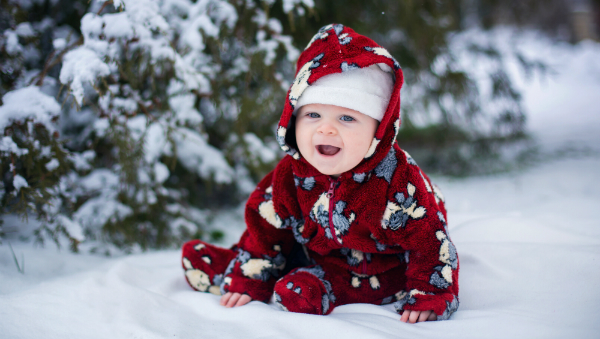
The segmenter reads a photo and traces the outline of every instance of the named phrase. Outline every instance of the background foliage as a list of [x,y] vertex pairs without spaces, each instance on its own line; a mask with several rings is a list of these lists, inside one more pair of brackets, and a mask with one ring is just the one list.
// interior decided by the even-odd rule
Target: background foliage
[[[49,238],[76,251],[85,243],[90,250],[109,253],[115,246],[122,250],[169,247],[191,237],[219,237],[219,232],[206,233],[206,227],[215,211],[238,205],[281,156],[272,137],[299,52],[321,26],[334,22],[343,23],[370,37],[388,49],[402,65],[407,80],[403,95],[403,129],[398,140],[428,171],[456,175],[487,172],[507,168],[503,149],[527,139],[522,101],[510,78],[508,63],[517,60],[522,72],[544,71],[546,66],[515,51],[507,55],[474,32],[505,25],[540,29],[559,40],[571,40],[567,0],[534,1],[458,0],[391,1],[233,0],[121,0],[113,1],[59,0],[0,0],[0,177],[0,215],[15,214],[39,221],[33,233],[39,242]],[[487,64],[483,81],[463,60],[479,60]],[[15,230],[14,225],[0,224],[0,238]]]

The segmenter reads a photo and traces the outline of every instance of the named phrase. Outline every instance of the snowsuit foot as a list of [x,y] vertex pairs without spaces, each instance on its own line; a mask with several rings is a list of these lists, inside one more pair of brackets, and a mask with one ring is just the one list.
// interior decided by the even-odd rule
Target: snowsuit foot
[[379,305],[396,301],[395,295],[399,290],[398,286],[404,286],[405,282],[404,274],[401,269],[388,271],[378,275],[363,275],[332,266],[327,266],[325,270],[319,265],[297,268],[286,275],[275,284],[274,291],[275,302],[283,309],[287,311],[310,314],[323,315],[331,313],[335,307],[353,303],[369,303]]
[[274,289],[274,298],[276,303],[283,309],[287,311],[300,313],[324,315],[329,313],[334,309],[335,297],[332,292],[331,284],[324,279],[325,273],[320,266],[311,266],[313,267],[299,268],[292,271],[277,282]]
[[184,244],[182,248],[182,265],[185,271],[185,276],[190,286],[196,290],[203,292],[209,292],[217,295],[221,295],[220,286],[223,279],[223,273],[226,269],[230,261],[236,256],[237,252],[232,250],[218,247],[204,242],[200,240],[192,240]]

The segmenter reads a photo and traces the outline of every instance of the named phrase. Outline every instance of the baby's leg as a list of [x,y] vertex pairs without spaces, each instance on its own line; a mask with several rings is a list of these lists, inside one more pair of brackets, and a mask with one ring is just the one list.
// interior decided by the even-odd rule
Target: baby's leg
[[318,265],[293,270],[277,282],[274,289],[276,303],[285,310],[293,312],[324,315],[330,313],[337,306],[354,303],[367,303],[376,304],[389,303],[392,295],[403,289],[405,284],[404,267],[400,267],[380,274],[372,275],[357,274],[336,266],[328,266],[324,268]]
[[223,278],[223,274],[231,260],[236,256],[237,252],[232,250],[218,247],[204,242],[200,240],[193,240],[186,243],[182,246],[182,265],[185,271],[185,275],[188,282],[191,287],[199,291],[212,293],[217,295],[221,295],[220,286]]

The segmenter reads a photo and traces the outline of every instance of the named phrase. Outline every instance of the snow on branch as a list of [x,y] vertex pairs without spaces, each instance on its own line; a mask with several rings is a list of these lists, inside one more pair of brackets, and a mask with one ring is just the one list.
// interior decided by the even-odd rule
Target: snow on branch
[[69,52],[64,56],[63,65],[60,74],[60,81],[64,84],[69,84],[72,94],[79,105],[81,106],[83,102],[84,92],[84,84],[93,84],[97,78],[109,75],[110,70],[107,64],[101,61],[97,54],[87,47],[83,46]]
[[189,170],[195,172],[202,177],[206,178],[212,175],[217,183],[230,183],[233,178],[233,170],[228,164],[222,154],[219,150],[209,145],[201,135],[193,131],[186,128],[180,128],[172,135],[177,145],[177,155],[180,162]]
[[52,121],[60,114],[60,106],[54,98],[42,92],[39,87],[33,86],[29,86],[9,92],[3,98],[4,105],[0,107],[0,131],[4,131],[5,128],[16,122],[23,122],[27,120],[32,120],[34,124],[43,124],[48,131],[55,131],[55,126]]

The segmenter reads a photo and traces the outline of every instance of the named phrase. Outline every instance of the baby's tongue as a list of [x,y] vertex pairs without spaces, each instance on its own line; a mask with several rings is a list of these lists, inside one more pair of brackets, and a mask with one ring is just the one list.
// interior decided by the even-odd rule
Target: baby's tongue
[[334,146],[328,145],[319,145],[318,148],[320,153],[321,153],[325,155],[333,155],[337,153],[340,149],[340,148]]

